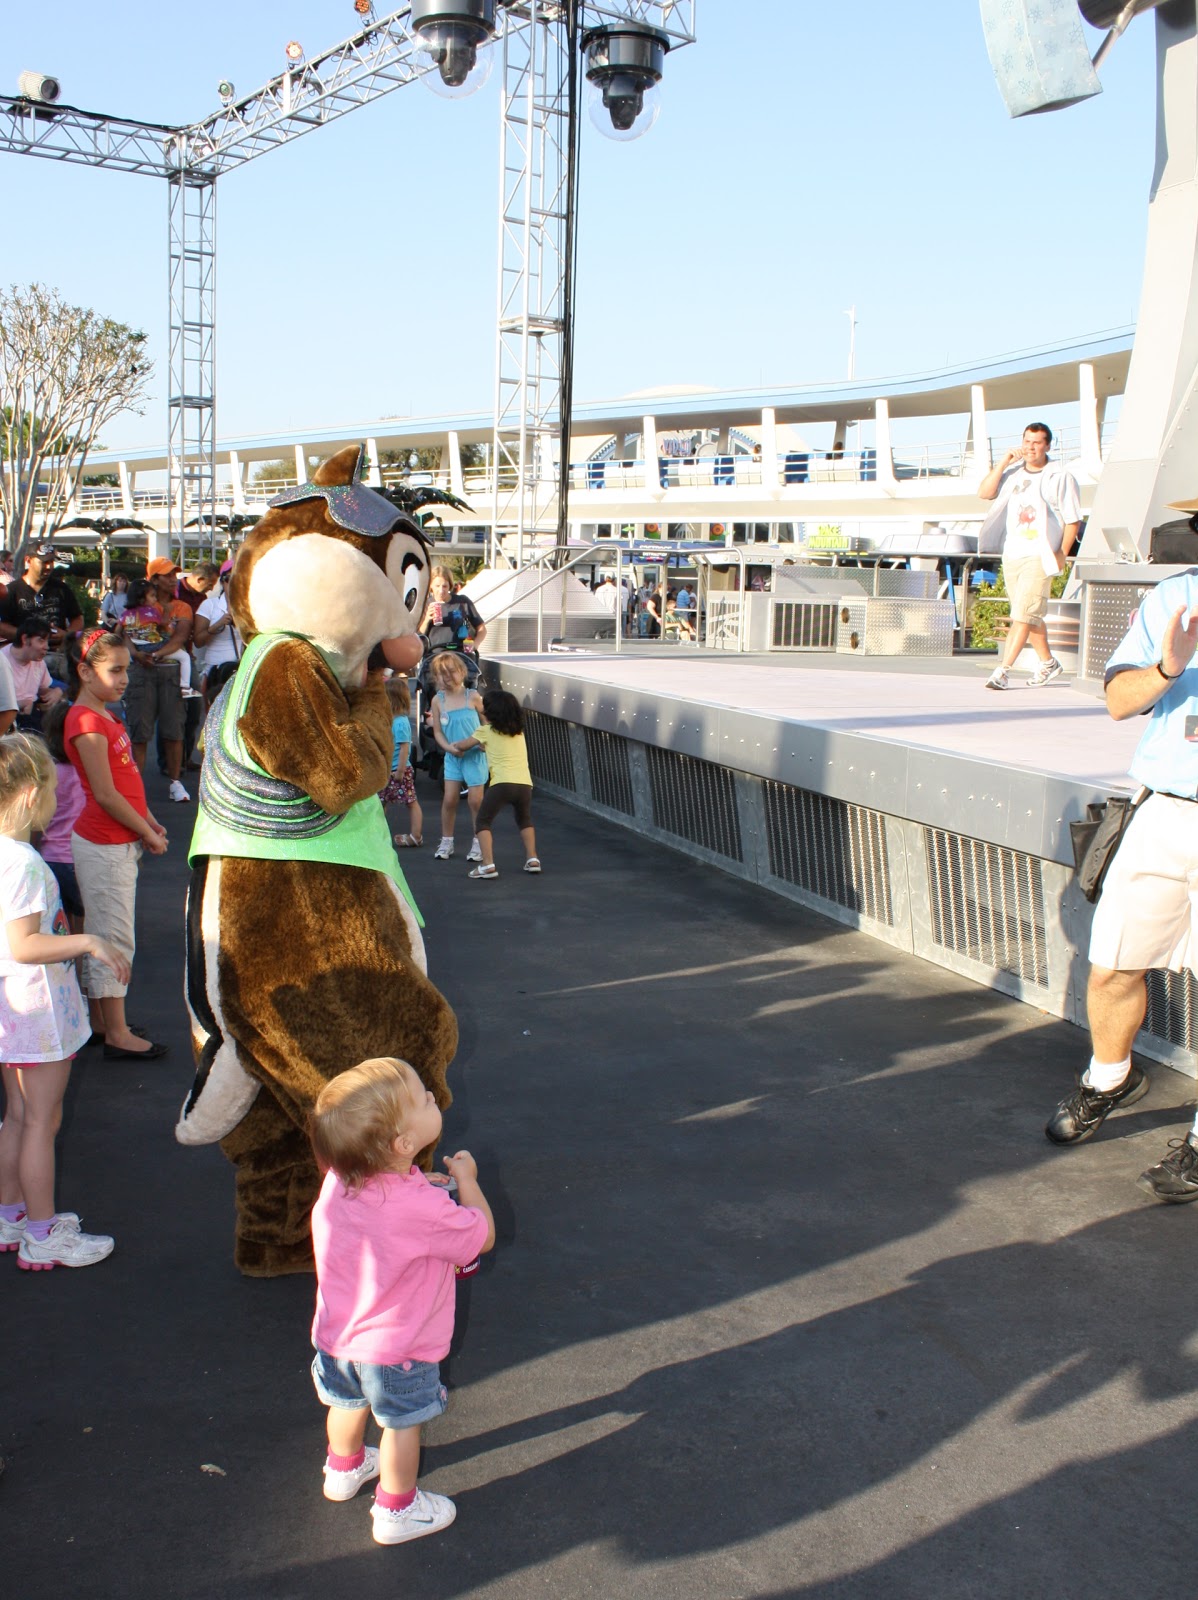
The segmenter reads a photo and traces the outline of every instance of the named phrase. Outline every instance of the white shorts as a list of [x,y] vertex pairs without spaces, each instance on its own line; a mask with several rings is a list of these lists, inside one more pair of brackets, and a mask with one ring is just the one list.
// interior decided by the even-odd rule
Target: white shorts
[[1188,968],[1198,976],[1198,941],[1194,938],[1198,909],[1198,803],[1153,793],[1138,808],[1110,865],[1093,918],[1089,951],[1091,965],[1114,971],[1138,971],[1156,968],[1179,972]]

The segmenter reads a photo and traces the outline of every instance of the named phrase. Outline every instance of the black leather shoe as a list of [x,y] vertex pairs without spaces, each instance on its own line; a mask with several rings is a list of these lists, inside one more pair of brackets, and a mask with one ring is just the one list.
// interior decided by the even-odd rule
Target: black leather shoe
[[1097,1091],[1080,1082],[1074,1093],[1061,1103],[1044,1130],[1050,1141],[1059,1144],[1076,1144],[1091,1138],[1112,1110],[1136,1102],[1147,1093],[1149,1081],[1141,1069],[1133,1065],[1121,1085],[1112,1091]]
[[1184,1203],[1198,1198],[1198,1149],[1192,1133],[1183,1139],[1169,1141],[1171,1154],[1141,1175],[1137,1182],[1139,1187],[1159,1200],[1168,1203]]
[[115,1048],[106,1042],[103,1047],[102,1057],[105,1061],[125,1060],[133,1060],[142,1061],[158,1059],[167,1053],[168,1047],[164,1044],[151,1042],[147,1050],[141,1051]]

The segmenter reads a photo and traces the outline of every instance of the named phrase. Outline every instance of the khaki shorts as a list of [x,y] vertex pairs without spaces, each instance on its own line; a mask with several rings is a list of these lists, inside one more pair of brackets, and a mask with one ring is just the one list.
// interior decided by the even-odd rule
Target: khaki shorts
[[1042,623],[1047,614],[1047,609],[1053,578],[1045,573],[1039,556],[1009,560],[1004,558],[1002,565],[1004,582],[1010,602],[1010,617],[1012,622]]
[[1093,966],[1115,971],[1138,971],[1157,968],[1178,972],[1188,969],[1198,974],[1198,943],[1194,936],[1198,907],[1198,803],[1153,793],[1138,807],[1108,870],[1092,922],[1089,958]]
[[[135,951],[135,905],[138,870],[143,851],[142,843],[96,844],[72,833],[71,844],[80,897],[84,904],[84,932],[100,936],[115,946],[132,963]],[[88,956],[84,967],[89,998],[118,997],[125,995],[127,989],[105,965]]]

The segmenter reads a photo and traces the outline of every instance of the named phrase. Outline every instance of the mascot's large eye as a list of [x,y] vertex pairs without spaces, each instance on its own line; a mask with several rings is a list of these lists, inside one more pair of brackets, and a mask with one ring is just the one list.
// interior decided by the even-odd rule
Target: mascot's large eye
[[423,565],[419,557],[413,554],[408,554],[403,557],[402,566],[401,591],[405,607],[411,612],[416,608],[421,588]]

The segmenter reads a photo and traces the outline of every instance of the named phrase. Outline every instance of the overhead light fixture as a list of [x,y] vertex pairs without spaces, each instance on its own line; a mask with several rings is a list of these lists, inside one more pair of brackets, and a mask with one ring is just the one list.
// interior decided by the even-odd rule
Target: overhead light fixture
[[305,53],[302,46],[298,41],[292,40],[285,46],[285,54],[289,63],[295,65],[302,61]]
[[354,0],[353,10],[362,18],[372,20],[374,19],[374,9],[372,0]]
[[426,69],[423,80],[432,91],[448,98],[461,98],[476,92],[488,79],[492,69],[494,52],[488,48],[495,35],[495,0],[411,0],[410,23],[419,45],[418,58]]
[[223,106],[227,107],[235,100],[236,94],[235,87],[230,80],[222,80],[217,87],[217,92]]
[[668,34],[644,24],[619,23],[602,27],[589,33],[584,40],[587,78],[592,87],[589,111],[593,123],[605,137],[624,143],[644,135],[660,114],[659,86],[669,45]]
[[59,80],[49,75],[31,71],[22,71],[18,78],[18,94],[22,97],[43,104],[52,104],[58,101],[61,92]]

